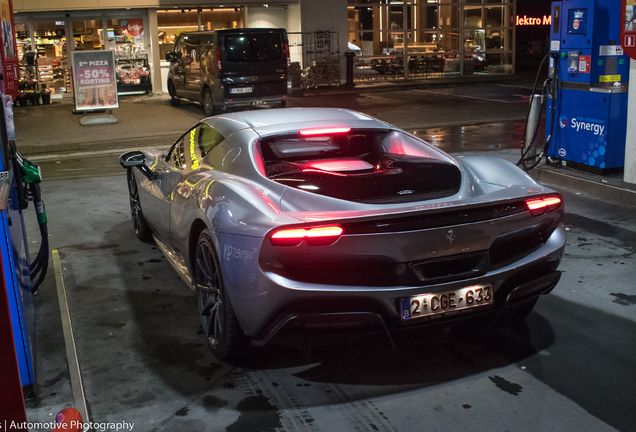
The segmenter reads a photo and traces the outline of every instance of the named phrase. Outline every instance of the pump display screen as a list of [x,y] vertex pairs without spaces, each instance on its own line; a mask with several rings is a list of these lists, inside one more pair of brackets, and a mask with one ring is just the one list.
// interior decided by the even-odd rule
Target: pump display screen
[[587,13],[587,9],[570,9],[568,12],[568,25],[567,34],[586,35]]

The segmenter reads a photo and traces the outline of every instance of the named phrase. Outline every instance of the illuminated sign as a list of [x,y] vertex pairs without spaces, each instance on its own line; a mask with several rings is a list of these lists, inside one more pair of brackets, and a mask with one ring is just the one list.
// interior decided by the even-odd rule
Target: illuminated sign
[[545,15],[541,18],[528,17],[525,15],[521,17],[517,15],[516,18],[515,25],[521,26],[544,25],[551,25],[552,21],[551,15]]

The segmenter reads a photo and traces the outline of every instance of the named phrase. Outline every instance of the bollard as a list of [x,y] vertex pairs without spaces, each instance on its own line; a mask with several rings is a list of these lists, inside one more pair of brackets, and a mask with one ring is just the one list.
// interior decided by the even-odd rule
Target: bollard
[[83,421],[81,415],[77,409],[71,408],[66,408],[61,410],[56,417],[57,427],[51,432],[82,432],[83,428]]
[[353,66],[354,68],[353,62],[354,57],[355,59],[356,53],[351,50],[348,50],[345,54],[347,66],[346,69],[346,84],[344,85],[352,87],[354,86],[353,77]]

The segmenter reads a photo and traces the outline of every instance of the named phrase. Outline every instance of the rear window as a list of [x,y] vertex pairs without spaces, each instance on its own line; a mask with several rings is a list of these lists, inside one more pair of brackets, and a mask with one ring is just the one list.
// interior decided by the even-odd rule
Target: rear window
[[428,199],[452,195],[459,190],[461,173],[452,160],[427,144],[401,132],[388,130],[349,130],[348,132],[315,136],[302,136],[298,134],[273,137],[262,140],[260,146],[266,176],[273,181],[310,192],[351,201],[378,203],[404,202]]
[[226,36],[225,43],[226,59],[231,62],[240,62],[255,63],[279,60],[283,59],[283,53],[284,47],[281,33],[278,32],[274,33],[249,33],[240,35]]

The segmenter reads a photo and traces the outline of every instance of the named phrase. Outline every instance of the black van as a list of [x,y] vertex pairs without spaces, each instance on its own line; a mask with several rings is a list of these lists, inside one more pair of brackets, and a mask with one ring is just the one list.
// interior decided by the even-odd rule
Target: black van
[[274,28],[244,28],[242,29],[226,29],[202,32],[182,32],[176,42],[174,51],[166,53],[166,60],[171,62],[167,83],[172,105],[178,105],[181,98],[202,103],[206,116],[214,115],[230,106],[261,105],[284,107],[291,94],[291,77],[289,73],[289,50],[286,30]]

